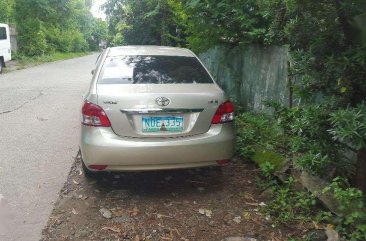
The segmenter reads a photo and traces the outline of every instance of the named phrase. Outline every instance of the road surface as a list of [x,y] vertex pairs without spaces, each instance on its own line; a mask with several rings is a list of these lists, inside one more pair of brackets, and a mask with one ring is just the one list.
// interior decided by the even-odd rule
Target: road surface
[[65,181],[78,149],[80,111],[83,95],[86,91],[91,77],[90,72],[98,55],[94,54],[85,57],[45,64],[31,68],[8,73],[0,76],[0,241],[35,241],[40,239],[42,229],[46,224],[54,203]]

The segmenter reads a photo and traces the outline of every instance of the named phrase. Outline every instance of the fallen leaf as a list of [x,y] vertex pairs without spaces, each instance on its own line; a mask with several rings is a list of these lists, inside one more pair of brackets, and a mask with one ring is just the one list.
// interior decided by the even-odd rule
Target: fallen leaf
[[257,203],[253,203],[245,202],[245,204],[253,206],[258,206],[260,204]]
[[161,214],[157,213],[151,213],[154,214],[158,217],[157,218],[161,219],[160,218],[164,217],[169,218],[173,218],[173,217]]
[[72,180],[74,184],[79,185],[80,183],[73,179],[74,180]]
[[102,230],[107,231],[111,231],[116,233],[120,233],[121,231],[121,229],[114,227],[103,227]]
[[259,206],[263,207],[267,205],[263,202],[262,202],[258,204],[260,205]]
[[178,235],[178,236],[182,236],[181,235],[177,228],[174,229]]
[[105,208],[101,208],[99,211],[103,217],[107,219],[111,219],[112,217],[112,212],[109,210]]
[[249,220],[251,215],[249,212],[244,212],[242,213],[244,218],[244,219]]
[[208,209],[199,209],[199,211],[198,209],[199,213],[208,217],[211,217],[212,215],[212,211]]
[[212,211],[208,209],[205,209],[205,214],[207,217],[211,217],[212,215]]
[[319,224],[314,221],[312,221],[313,224],[315,229],[320,230],[318,229],[323,229],[318,225]]
[[241,223],[241,216],[237,216],[233,218],[233,221],[238,224]]
[[325,232],[328,238],[327,241],[338,241],[340,240],[338,232],[334,230],[332,225],[327,225],[326,230]]
[[131,216],[137,216],[139,212],[138,208],[136,206],[131,210],[133,211],[130,211]]
[[113,215],[119,217],[121,217],[125,213],[123,209],[119,208],[115,209],[117,210],[112,210]]
[[282,239],[276,237],[272,237],[272,241],[282,241]]

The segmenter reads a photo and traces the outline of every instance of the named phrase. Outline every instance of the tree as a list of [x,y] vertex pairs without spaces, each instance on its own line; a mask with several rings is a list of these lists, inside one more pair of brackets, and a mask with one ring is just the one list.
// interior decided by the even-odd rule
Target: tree
[[351,108],[341,109],[337,111],[332,114],[331,119],[333,127],[329,132],[333,135],[334,139],[343,143],[351,150],[357,154],[357,159],[355,181],[355,185],[366,194],[366,107],[363,103],[356,108]]
[[49,53],[54,51],[67,52],[74,52],[85,51],[89,49],[96,49],[102,36],[105,37],[103,32],[106,28],[106,25],[99,22],[100,20],[95,19],[90,12],[91,0],[17,0],[15,6],[15,17],[19,34],[19,43],[20,51],[25,54],[31,56]]
[[259,10],[259,5],[257,0],[240,0],[236,1],[226,0],[205,0],[201,1],[191,0],[186,0],[185,3],[188,22],[188,26],[187,28],[189,47],[198,52],[202,51],[214,46],[222,44],[227,44],[233,46],[248,44],[252,43],[259,44],[263,44],[265,34],[267,31],[268,22],[261,14]]
[[14,8],[15,0],[1,0],[0,3],[0,22],[3,23],[14,23]]
[[182,3],[177,0],[160,0],[156,1],[152,0],[141,0],[137,1],[129,0],[109,0],[104,6],[108,21],[110,34],[113,35],[112,44],[135,44],[158,45],[171,45],[176,46],[185,44],[183,33],[185,16]]

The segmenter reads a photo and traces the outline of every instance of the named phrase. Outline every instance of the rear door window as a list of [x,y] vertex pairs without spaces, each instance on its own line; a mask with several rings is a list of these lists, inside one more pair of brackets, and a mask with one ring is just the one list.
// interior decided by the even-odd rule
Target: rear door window
[[195,57],[177,56],[118,56],[114,57],[109,57],[106,59],[97,84],[183,84],[187,83],[190,84],[213,83],[211,78],[203,66]]
[[0,27],[0,40],[6,40],[7,38],[6,28],[4,27]]

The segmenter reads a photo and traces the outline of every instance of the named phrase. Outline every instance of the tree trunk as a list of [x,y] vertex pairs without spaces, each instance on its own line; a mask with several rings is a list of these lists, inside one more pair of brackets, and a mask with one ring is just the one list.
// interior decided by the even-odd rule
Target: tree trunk
[[357,154],[356,177],[356,187],[359,188],[366,196],[366,147],[363,147],[365,148],[360,149]]

